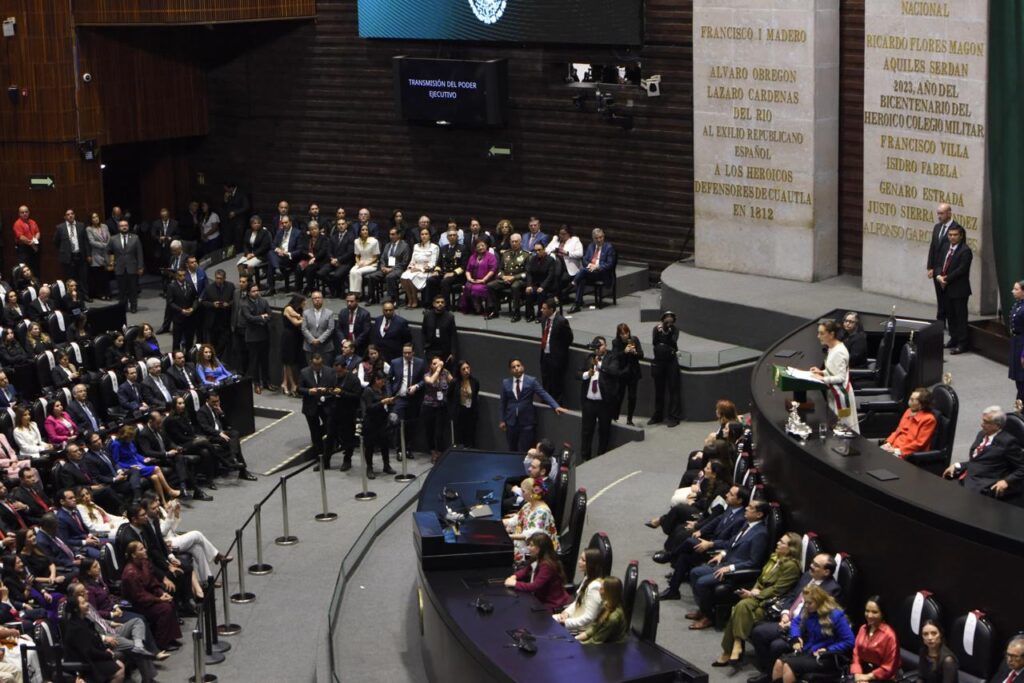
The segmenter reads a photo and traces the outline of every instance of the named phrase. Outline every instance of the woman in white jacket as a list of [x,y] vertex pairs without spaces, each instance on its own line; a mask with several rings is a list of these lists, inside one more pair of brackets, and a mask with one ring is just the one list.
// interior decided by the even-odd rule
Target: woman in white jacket
[[594,623],[601,609],[602,599],[600,595],[600,588],[604,575],[604,569],[600,552],[593,548],[588,548],[579,556],[578,567],[585,577],[577,589],[575,599],[560,613],[553,615],[555,620],[561,623],[572,632],[581,632]]

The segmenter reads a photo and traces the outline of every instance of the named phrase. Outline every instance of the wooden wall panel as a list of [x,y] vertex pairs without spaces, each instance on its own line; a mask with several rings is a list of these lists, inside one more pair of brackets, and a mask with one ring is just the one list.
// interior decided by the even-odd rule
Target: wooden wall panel
[[[628,132],[604,122],[589,101],[585,113],[576,110],[558,65],[576,61],[604,62],[631,55],[590,47],[484,45],[360,40],[357,33],[356,3],[320,2],[315,25],[218,27],[209,38],[219,53],[239,55],[209,71],[211,132],[192,158],[193,172],[203,171],[209,185],[199,190],[216,199],[223,179],[233,178],[252,195],[256,209],[267,211],[282,197],[302,206],[314,200],[328,207],[345,206],[351,216],[364,204],[382,221],[397,207],[408,217],[426,213],[439,221],[450,215],[462,222],[477,214],[488,228],[508,216],[520,230],[535,212],[550,229],[565,221],[581,229],[604,226],[625,257],[649,261],[654,273],[681,257],[692,240],[692,127],[690,2],[650,0],[646,4],[648,40],[641,50],[644,74],[662,74],[663,97],[649,99],[638,90],[615,95],[623,110],[633,112],[635,128]],[[408,125],[396,118],[390,57],[400,54],[477,59],[508,57],[511,105],[508,128],[496,130],[451,130]],[[486,150],[494,143],[512,144],[512,161],[486,159]]]
[[864,71],[864,0],[841,0],[840,86],[839,222],[839,272],[860,275],[862,261],[863,211],[863,93]]
[[203,135],[208,127],[206,74],[196,55],[196,28],[142,28],[80,29],[81,71],[92,73],[93,81],[82,88],[96,97],[100,108],[101,143],[105,145]]
[[311,17],[315,15],[315,0],[83,0],[73,0],[74,15],[77,25],[102,25],[205,24],[228,22],[238,22]]
[[[13,236],[10,231],[19,205],[27,204],[41,231],[41,254],[42,276],[48,279],[55,279],[60,276],[59,264],[51,244],[55,226],[62,220],[65,209],[74,208],[78,220],[86,221],[90,211],[103,212],[102,197],[102,182],[98,163],[82,161],[76,142],[45,143],[0,142],[0,196],[4,200],[0,208],[3,218],[4,263],[9,266],[14,262]],[[33,174],[50,174],[55,178],[56,189],[29,190],[29,177]],[[11,275],[8,266],[2,275],[6,281]]]
[[[0,39],[0,50],[4,92],[0,100],[0,141],[71,140],[76,139],[76,99],[70,15],[66,4],[25,0],[16,0],[4,4],[3,17],[12,16],[17,19],[14,37]],[[13,105],[6,92],[7,85],[15,85],[28,93]]]

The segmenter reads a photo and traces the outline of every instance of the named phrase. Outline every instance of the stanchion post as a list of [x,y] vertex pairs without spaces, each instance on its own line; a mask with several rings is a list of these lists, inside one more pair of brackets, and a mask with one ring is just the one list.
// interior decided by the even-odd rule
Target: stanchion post
[[242,627],[238,624],[231,622],[229,608],[231,601],[229,598],[229,576],[228,565],[232,559],[224,558],[221,562],[222,599],[223,611],[223,621],[217,628],[218,634],[222,636],[231,636],[236,635],[242,631]]
[[320,456],[320,473],[319,471],[322,503],[322,512],[315,516],[316,521],[323,522],[331,522],[336,520],[338,516],[337,514],[328,510],[327,492],[325,475],[327,467],[326,446],[322,446]]
[[281,496],[283,531],[282,535],[275,539],[275,544],[284,546],[293,545],[299,541],[298,537],[290,534],[289,527],[289,520],[287,490],[287,476],[280,476],[280,482]]
[[262,543],[262,508],[261,504],[254,505],[255,521],[256,545],[257,560],[256,564],[248,566],[248,573],[255,575],[263,575],[271,573],[273,569],[272,565],[268,564],[263,561]]
[[209,650],[219,653],[225,653],[231,649],[231,644],[226,642],[220,642],[219,637],[219,627],[217,622],[216,603],[216,581],[214,577],[208,577],[204,590],[205,612],[207,618],[206,629]]
[[256,595],[245,590],[244,575],[243,565],[244,565],[243,531],[239,528],[236,532],[236,549],[238,565],[238,592],[230,596],[230,601],[239,604],[243,604],[255,601]]
[[359,429],[358,434],[360,451],[362,455],[362,490],[354,496],[355,500],[364,502],[373,500],[377,497],[376,493],[368,490],[368,478],[367,473],[370,466],[369,458],[373,453],[367,453],[363,432]]
[[214,651],[212,645],[212,635],[209,626],[209,619],[207,613],[207,604],[205,599],[197,604],[197,628],[202,631],[204,643],[204,662],[206,666],[220,664],[226,659],[222,653]]
[[205,661],[203,643],[203,637],[201,629],[197,628],[192,631],[193,647],[193,659],[194,673],[188,680],[193,683],[216,683],[218,676],[205,673]]
[[401,473],[394,476],[395,481],[402,482],[406,482],[414,480],[416,475],[409,475],[407,467],[409,456],[406,445],[405,420],[400,421],[400,437],[402,453],[403,453]]

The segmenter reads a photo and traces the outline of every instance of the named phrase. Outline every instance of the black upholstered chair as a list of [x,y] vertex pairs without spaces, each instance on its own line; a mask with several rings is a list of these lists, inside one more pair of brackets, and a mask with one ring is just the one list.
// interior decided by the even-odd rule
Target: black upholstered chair
[[631,632],[639,639],[654,643],[656,639],[658,625],[660,618],[658,591],[656,584],[648,580],[644,580],[638,587],[632,610],[629,616]]
[[951,386],[944,384],[938,384],[931,388],[932,400],[932,412],[936,419],[936,427],[928,449],[906,456],[907,461],[940,477],[951,461],[953,445],[955,440],[959,406],[957,394]]
[[569,475],[568,468],[562,467],[555,478],[551,494],[551,508],[556,524],[561,531],[566,523],[565,514],[565,510],[569,489]]
[[921,644],[920,633],[922,624],[929,620],[942,624],[942,607],[929,591],[921,590],[910,596],[904,600],[891,623],[896,632],[901,651],[901,657],[904,671],[916,671]]
[[840,552],[834,556],[835,568],[832,576],[840,586],[841,603],[848,606],[857,606],[861,605],[859,593],[859,574],[856,566],[848,553]]
[[820,541],[816,532],[811,531],[804,534],[802,538],[800,560],[801,570],[806,571],[814,557],[823,552],[823,546]]
[[558,552],[566,577],[574,577],[576,564],[586,517],[587,499],[587,493],[585,488],[580,488],[574,495],[571,503],[569,523],[559,536],[560,548]]
[[994,628],[987,619],[985,613],[976,609],[954,620],[949,630],[949,636],[946,640],[948,645],[958,660],[960,672],[959,680],[964,683],[981,683],[988,680],[995,672],[999,664],[996,648],[997,640]]
[[638,574],[638,561],[632,559],[628,564],[623,579],[623,593],[622,597],[624,612],[627,619],[631,618],[632,613],[639,581]]
[[884,388],[889,385],[890,374],[892,370],[892,361],[895,344],[895,325],[893,320],[886,328],[874,359],[869,359],[867,369],[850,369],[850,375],[855,391],[869,387]]
[[893,370],[888,390],[878,393],[869,393],[864,390],[855,392],[861,423],[861,433],[870,437],[885,437],[894,429],[907,406],[909,395],[913,388],[908,385],[916,370],[917,358],[916,348],[910,343],[906,343],[901,350],[899,361]]
[[605,532],[596,532],[591,538],[587,548],[597,549],[601,555],[603,574],[605,576],[610,576],[612,572],[613,560],[613,555],[612,546],[610,540]]

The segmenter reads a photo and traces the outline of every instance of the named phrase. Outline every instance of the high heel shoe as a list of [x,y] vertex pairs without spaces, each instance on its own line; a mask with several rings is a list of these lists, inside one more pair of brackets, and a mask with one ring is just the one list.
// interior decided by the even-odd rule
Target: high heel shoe
[[254,393],[258,395],[262,393],[262,389],[261,389],[260,385],[256,384],[258,385],[254,385]]

